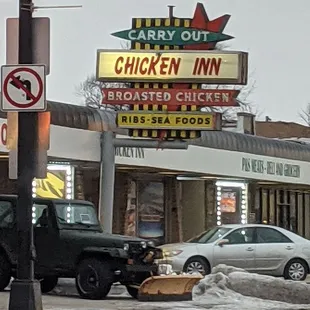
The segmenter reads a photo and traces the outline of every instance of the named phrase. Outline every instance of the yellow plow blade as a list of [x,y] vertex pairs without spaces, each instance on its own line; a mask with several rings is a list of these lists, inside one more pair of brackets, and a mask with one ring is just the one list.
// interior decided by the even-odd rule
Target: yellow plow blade
[[199,274],[195,275],[173,275],[153,276],[147,279],[140,285],[138,295],[138,301],[179,301],[192,300],[192,290],[195,285],[204,277]]

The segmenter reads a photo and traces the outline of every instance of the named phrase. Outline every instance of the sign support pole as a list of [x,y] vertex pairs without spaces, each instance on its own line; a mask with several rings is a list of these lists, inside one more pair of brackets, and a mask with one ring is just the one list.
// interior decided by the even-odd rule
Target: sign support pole
[[[20,309],[29,310],[43,310],[40,283],[34,279],[34,270],[35,250],[33,234],[32,215],[33,198],[32,197],[32,182],[35,174],[37,154],[38,120],[38,112],[18,112],[18,119],[18,196],[16,218],[17,216],[18,248],[17,277],[13,282],[11,288],[9,310],[16,310]],[[32,64],[33,60],[32,46],[33,42],[32,33],[32,0],[20,0],[19,5],[19,64]]]
[[101,157],[100,180],[99,207],[99,216],[100,222],[103,226],[104,231],[112,234],[113,218],[114,195],[115,175],[115,147],[136,147],[152,149],[160,148],[163,149],[181,149],[185,150],[189,147],[187,142],[173,141],[163,141],[159,144],[156,140],[116,138],[112,131],[104,131],[101,135]]
[[100,179],[100,184],[99,207],[99,217],[100,221],[103,225],[103,229],[108,233],[112,233],[113,215],[114,195],[115,173],[115,150],[113,145],[114,133],[111,131],[106,131],[101,134],[101,156]]

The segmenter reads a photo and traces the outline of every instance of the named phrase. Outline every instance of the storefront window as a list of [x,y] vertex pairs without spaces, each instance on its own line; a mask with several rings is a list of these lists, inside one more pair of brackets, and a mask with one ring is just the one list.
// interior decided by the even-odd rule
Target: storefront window
[[127,205],[125,217],[125,224],[124,231],[125,235],[134,236],[155,241],[158,244],[163,244],[165,240],[165,219],[164,196],[164,186],[163,182],[150,181],[144,180],[131,180],[129,186],[127,201]]
[[157,244],[163,244],[165,240],[165,219],[164,196],[164,185],[162,182],[144,181],[139,181],[138,186],[138,236],[142,238],[154,240]]

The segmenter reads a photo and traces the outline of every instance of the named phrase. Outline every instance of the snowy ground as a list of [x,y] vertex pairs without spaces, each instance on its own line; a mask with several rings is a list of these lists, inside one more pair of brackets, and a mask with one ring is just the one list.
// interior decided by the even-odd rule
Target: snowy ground
[[288,281],[278,278],[248,273],[241,269],[230,267],[223,265],[219,265],[213,269],[211,274],[205,277],[193,290],[194,298],[192,304],[203,309],[222,309],[241,310],[251,309],[256,310],[283,309],[310,309],[310,285],[299,282]]
[[[82,300],[73,295],[69,296],[55,296],[49,295],[43,296],[44,309],[49,310],[81,309],[88,310],[132,310],[136,309],[147,310],[168,310],[172,309],[183,310],[201,310],[205,309],[222,310],[294,310],[310,310],[310,285],[305,283],[298,283],[261,275],[250,274],[241,269],[238,269],[222,265],[217,267],[195,287],[193,291],[194,297],[193,301],[187,302],[151,303],[142,303],[129,298],[127,294],[123,293],[119,295],[110,296],[107,300],[99,301],[92,301]],[[0,310],[7,309],[7,305],[9,296],[8,292],[0,294]],[[285,303],[280,301],[289,301],[292,303]],[[304,305],[298,304],[304,302]]]

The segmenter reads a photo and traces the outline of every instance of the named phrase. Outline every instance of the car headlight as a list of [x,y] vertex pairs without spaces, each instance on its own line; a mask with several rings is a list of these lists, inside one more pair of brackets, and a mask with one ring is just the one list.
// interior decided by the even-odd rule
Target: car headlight
[[163,256],[166,257],[173,257],[178,255],[182,253],[184,251],[180,250],[176,250],[166,251],[164,249],[163,253]]
[[129,249],[129,244],[127,243],[125,243],[123,249],[126,251],[130,250]]

